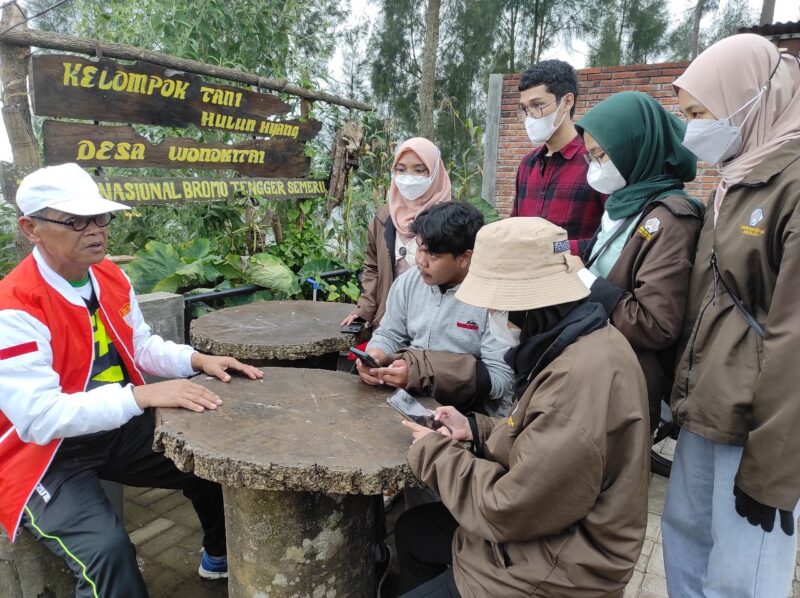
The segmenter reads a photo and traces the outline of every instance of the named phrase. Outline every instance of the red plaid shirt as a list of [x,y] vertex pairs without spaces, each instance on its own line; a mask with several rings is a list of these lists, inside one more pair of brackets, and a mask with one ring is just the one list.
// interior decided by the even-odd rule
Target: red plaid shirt
[[599,227],[606,197],[592,188],[586,180],[588,166],[584,158],[586,149],[581,137],[577,135],[573,140],[549,157],[545,155],[547,150],[546,145],[534,149],[523,158],[517,172],[515,201],[511,216],[542,217],[566,230],[570,241],[570,249],[573,254],[580,255],[586,244],[594,235]]

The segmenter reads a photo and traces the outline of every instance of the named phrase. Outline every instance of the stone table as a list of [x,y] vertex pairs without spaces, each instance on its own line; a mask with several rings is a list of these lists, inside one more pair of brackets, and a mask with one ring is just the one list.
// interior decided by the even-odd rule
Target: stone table
[[374,594],[372,547],[375,540],[375,509],[383,506],[375,496],[385,490],[415,484],[405,456],[412,439],[400,422],[402,418],[385,401],[391,390],[364,385],[355,375],[323,370],[291,368],[268,368],[262,381],[251,381],[236,377],[228,385],[204,376],[193,379],[224,398],[221,409],[198,414],[185,410],[158,410],[155,443],[180,469],[223,484],[228,542],[229,598],[305,596],[365,597]]
[[228,355],[257,366],[323,367],[335,370],[339,351],[345,351],[355,343],[354,335],[340,333],[340,323],[355,307],[351,304],[305,301],[263,301],[236,307],[226,308],[204,315],[191,323],[190,337],[193,345],[197,350],[215,355]]

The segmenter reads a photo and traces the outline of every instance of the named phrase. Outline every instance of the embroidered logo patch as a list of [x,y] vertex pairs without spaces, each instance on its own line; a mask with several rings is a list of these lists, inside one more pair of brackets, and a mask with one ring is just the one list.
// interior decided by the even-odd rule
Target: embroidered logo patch
[[120,308],[119,313],[123,319],[129,326],[131,325],[130,316],[131,308],[130,303],[126,303]]
[[457,327],[464,329],[476,331],[480,330],[479,329],[479,327],[474,321],[470,320],[466,322],[457,322]]
[[570,248],[568,240],[553,241],[553,249],[554,253],[568,252]]
[[740,225],[740,232],[746,236],[757,237],[763,236],[765,233],[765,228],[757,225],[763,220],[763,210],[760,208],[756,208],[751,214],[748,221],[748,225]]
[[652,234],[646,230],[644,226],[640,226],[637,230],[636,233],[647,241],[651,240],[652,236]]
[[659,218],[651,218],[645,222],[644,227],[646,231],[652,234],[656,232],[660,229],[661,224]]
[[51,496],[50,494],[41,483],[37,483],[35,487],[36,492],[41,496],[45,503],[49,503]]

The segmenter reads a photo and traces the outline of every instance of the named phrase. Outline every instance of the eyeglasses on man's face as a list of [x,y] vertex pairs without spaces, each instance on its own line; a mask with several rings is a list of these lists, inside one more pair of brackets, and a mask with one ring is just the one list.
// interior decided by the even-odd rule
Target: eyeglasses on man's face
[[52,219],[40,216],[30,216],[30,218],[70,227],[77,232],[81,232],[87,228],[90,222],[94,222],[97,226],[102,228],[108,226],[115,216],[112,212],[91,216],[72,216],[66,220],[60,220]]
[[536,119],[542,118],[544,115],[543,110],[557,102],[559,98],[557,98],[548,103],[535,103],[529,106],[520,105],[517,111],[517,118],[520,120],[524,120],[529,116]]

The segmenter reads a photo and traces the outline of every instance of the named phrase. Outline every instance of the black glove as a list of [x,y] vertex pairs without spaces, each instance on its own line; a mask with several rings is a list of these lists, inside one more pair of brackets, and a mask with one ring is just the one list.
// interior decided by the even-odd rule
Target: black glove
[[784,533],[790,536],[794,534],[795,530],[795,523],[793,513],[790,511],[782,510],[760,503],[748,495],[735,485],[733,491],[735,498],[735,509],[739,515],[747,519],[750,524],[756,526],[761,526],[765,532],[772,532],[774,525],[777,510],[780,514],[780,526]]

